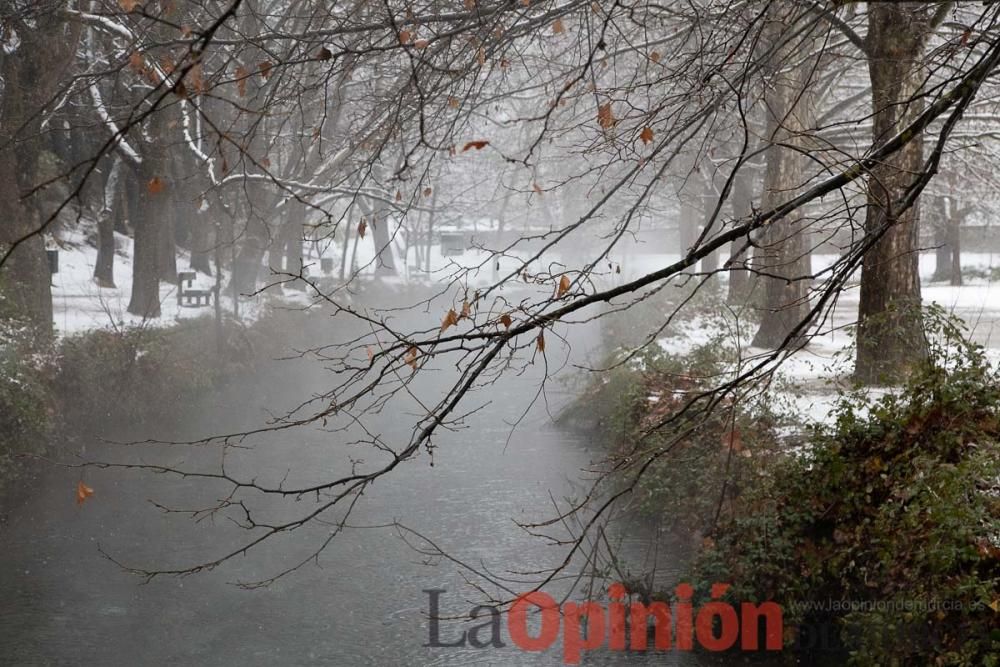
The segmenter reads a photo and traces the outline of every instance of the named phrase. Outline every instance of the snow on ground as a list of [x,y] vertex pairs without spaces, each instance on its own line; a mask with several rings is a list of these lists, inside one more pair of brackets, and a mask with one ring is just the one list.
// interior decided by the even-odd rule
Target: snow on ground
[[[143,325],[143,319],[126,312],[131,291],[132,239],[116,233],[115,288],[99,288],[92,277],[98,251],[87,243],[83,230],[61,233],[59,272],[53,276],[54,324],[61,335],[110,326]],[[856,322],[859,290],[855,284],[844,290],[831,314],[805,348],[786,358],[776,376],[782,401],[805,420],[828,421],[841,389],[845,387],[853,365],[851,326]],[[927,283],[934,270],[934,254],[925,252],[920,259],[924,301],[936,303],[966,321],[974,340],[988,348],[988,353],[1000,363],[1000,284],[981,277],[960,287]],[[404,257],[397,246],[394,253],[401,275],[397,280],[443,282],[459,274],[467,287],[485,286],[520,270],[531,253],[519,250],[497,260],[485,251],[470,249],[458,256],[443,256],[439,245],[432,246],[429,272],[425,256],[418,267],[414,251]],[[720,335],[732,336],[736,327],[721,314],[712,316],[700,313],[671,325],[670,334],[657,341],[669,353],[684,354]],[[675,253],[618,253],[607,257],[616,270],[608,269],[593,281],[599,290],[631,280],[679,260]],[[273,288],[253,297],[242,296],[239,301],[241,319],[254,319],[266,304],[293,307],[309,306],[310,298],[305,292]],[[213,314],[213,308],[179,307],[175,285],[160,283],[162,316],[154,324],[165,325],[181,319]],[[543,260],[535,260],[525,270],[530,274],[580,268],[572,256],[549,252]],[[375,247],[370,237],[351,250],[357,274],[370,275],[375,271]],[[987,270],[1000,264],[1000,257],[989,253],[964,253],[962,267]],[[767,351],[748,347],[754,331],[741,328],[739,345],[746,361]],[[814,272],[830,265],[836,257],[830,255],[813,255]],[[194,288],[212,290],[215,278],[198,274]],[[178,255],[178,270],[188,270],[188,257],[182,250]],[[223,293],[222,309],[232,313],[232,297]],[[305,262],[320,264],[307,245]],[[334,252],[334,274],[339,273],[341,257]]]
[[[115,233],[117,250],[114,260],[114,288],[100,288],[92,277],[97,257],[97,249],[87,243],[85,233],[76,230],[61,232],[59,242],[59,271],[52,276],[52,289],[54,324],[59,335],[70,335],[88,330],[123,326],[166,325],[182,319],[214,314],[212,307],[180,307],[177,301],[177,286],[167,283],[160,283],[161,318],[146,321],[141,317],[127,312],[132,286],[132,238]],[[239,299],[240,317],[245,321],[254,319],[269,298],[266,294],[256,297]],[[199,273],[191,288],[212,290],[216,278]],[[186,252],[179,250],[177,261],[178,271],[189,271],[189,258]],[[232,297],[223,295],[221,302],[225,312],[233,312]],[[223,285],[228,281],[228,275],[223,273]]]
[[[831,314],[805,347],[785,359],[776,374],[775,388],[778,400],[805,422],[830,422],[841,392],[851,388],[849,380],[853,367],[853,334],[851,330],[857,319],[859,290],[855,284],[843,292]],[[930,254],[921,256],[922,294],[925,303],[937,303],[947,312],[963,319],[969,329],[970,338],[985,347],[988,358],[1000,365],[1000,284],[982,278],[970,280],[960,287],[928,282],[934,270],[934,256]],[[657,342],[666,352],[682,355],[709,342],[719,334],[733,331],[732,315],[722,312],[716,315],[698,314],[671,328],[670,334]],[[965,253],[962,267],[985,269],[1000,266],[1000,256],[986,253]],[[742,330],[739,345],[744,363],[750,363],[768,351],[748,346],[754,332]],[[833,262],[833,256],[814,256],[814,271]],[[875,400],[892,389],[876,386],[865,391]],[[660,256],[660,265],[677,257]],[[645,260],[641,270],[649,270],[652,260]]]

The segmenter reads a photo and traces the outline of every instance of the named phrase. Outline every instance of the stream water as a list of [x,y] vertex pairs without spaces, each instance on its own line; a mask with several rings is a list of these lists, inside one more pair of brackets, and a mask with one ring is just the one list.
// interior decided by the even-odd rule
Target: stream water
[[[187,515],[164,513],[149,501],[177,507],[205,507],[218,498],[223,488],[201,480],[128,471],[87,469],[81,476],[96,492],[80,507],[73,496],[82,471],[41,465],[0,529],[0,662],[6,665],[463,665],[563,664],[559,645],[541,653],[525,653],[512,646],[504,628],[505,648],[429,647],[429,589],[440,589],[442,612],[460,613],[485,600],[466,580],[470,573],[454,562],[417,553],[390,528],[348,528],[327,546],[317,560],[263,588],[246,590],[231,582],[266,578],[308,556],[332,530],[315,522],[212,570],[185,577],[158,577],[145,584],[106,556],[128,565],[170,569],[213,559],[247,538],[247,532],[222,519],[194,521]],[[463,563],[498,574],[544,569],[560,562],[566,552],[526,533],[514,522],[550,518],[555,500],[578,493],[591,474],[584,470],[602,451],[594,436],[556,426],[551,418],[573,395],[572,387],[550,380],[543,395],[523,417],[545,371],[540,360],[523,373],[505,376],[469,399],[469,408],[484,404],[461,429],[437,436],[432,467],[425,453],[376,483],[360,500],[350,520],[354,526],[372,526],[397,521],[422,533]],[[207,399],[180,423],[151,435],[162,438],[202,435],[260,423],[266,415],[310,396],[331,382],[321,363],[307,360],[262,362],[255,381],[236,384]],[[306,428],[256,437],[231,454],[230,471],[265,482],[321,480],[341,471],[354,458],[378,460],[370,449],[351,449],[349,433]],[[84,448],[86,458],[162,463],[202,470],[219,461],[217,449],[161,446],[124,447],[93,440]],[[621,653],[603,649],[583,656],[586,664],[708,664],[705,658],[683,653]],[[404,400],[368,424],[387,444],[406,441],[420,406]],[[549,373],[571,356],[578,360],[594,355],[599,343],[596,324],[573,329],[571,352],[553,339],[547,349]],[[319,342],[332,338],[338,323],[323,314],[289,314],[296,336]],[[413,389],[419,397],[435,397],[454,376],[447,368],[427,371]],[[314,506],[314,497],[256,506],[265,516],[288,517]],[[638,535],[623,544],[625,558],[642,567],[650,544]],[[660,576],[669,579],[680,566],[662,546],[659,553]],[[440,642],[453,642],[464,629],[455,623],[441,623]],[[525,583],[534,577],[508,574]]]

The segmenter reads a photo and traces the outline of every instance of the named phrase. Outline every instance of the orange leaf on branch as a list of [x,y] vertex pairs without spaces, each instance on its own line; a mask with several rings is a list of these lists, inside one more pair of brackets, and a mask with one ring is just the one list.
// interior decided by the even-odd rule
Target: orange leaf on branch
[[613,114],[612,106],[610,102],[599,105],[597,117],[598,124],[604,129],[611,129],[617,122]]
[[413,371],[417,371],[417,358],[419,353],[416,346],[410,346],[404,358],[405,363],[410,366]]
[[361,238],[365,238],[365,234],[367,229],[367,223],[365,219],[362,219],[359,223],[357,227],[357,232]]
[[560,279],[557,290],[557,297],[562,297],[568,292],[570,288],[571,282],[568,276],[564,274]]
[[465,144],[461,152],[465,152],[471,149],[480,150],[489,145],[490,142],[487,140],[479,140],[475,141],[470,141]]
[[245,97],[246,93],[247,79],[249,72],[242,66],[238,66],[235,72],[235,76],[237,80],[238,93],[240,97]]
[[639,136],[644,144],[648,144],[652,142],[654,135],[653,130],[647,126],[642,131]]
[[450,326],[457,325],[458,321],[458,315],[452,307],[447,313],[442,322],[440,332],[444,333]]

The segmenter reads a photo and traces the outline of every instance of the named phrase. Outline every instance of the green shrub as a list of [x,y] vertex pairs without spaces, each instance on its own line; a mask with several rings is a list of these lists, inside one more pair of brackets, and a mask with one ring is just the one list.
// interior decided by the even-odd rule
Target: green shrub
[[47,383],[47,377],[51,370],[46,350],[34,350],[29,342],[37,339],[27,334],[30,330],[15,322],[8,320],[0,320],[0,486],[5,486],[19,471],[18,457],[28,454],[39,454],[43,452],[51,430],[52,403]]
[[[814,428],[808,454],[785,457],[754,485],[745,488],[735,511],[718,529],[713,546],[702,551],[695,566],[696,579],[703,583],[733,581],[732,597],[744,600],[773,599],[784,606],[788,642],[794,643],[796,630],[834,627],[838,647],[853,665],[996,665],[1000,659],[1000,615],[988,606],[997,603],[1000,578],[1000,386],[981,349],[963,340],[960,326],[932,312],[928,322],[932,342],[929,361],[901,391],[872,402],[859,392],[842,398],[833,426]],[[849,601],[848,605],[827,605],[827,601]]]
[[159,425],[175,418],[193,406],[220,381],[250,365],[250,354],[240,352],[240,345],[236,340],[236,327],[228,326],[225,330],[227,337],[224,353],[220,354],[216,344],[214,324],[209,317],[182,321],[166,328],[128,327],[111,330],[96,330],[68,337],[62,341],[59,351],[59,374],[54,388],[57,396],[62,420],[75,431],[94,432],[131,425]]
[[[581,400],[588,406],[604,406],[603,431],[613,443],[610,453],[618,469],[611,484],[632,486],[631,507],[642,516],[667,529],[708,534],[719,516],[729,513],[743,485],[752,482],[777,445],[776,431],[782,419],[775,413],[767,394],[717,393],[710,391],[735,372],[736,349],[721,335],[683,355],[667,353],[658,345],[650,345],[628,359],[612,358],[612,371],[604,375]],[[638,471],[649,462],[635,482]]]

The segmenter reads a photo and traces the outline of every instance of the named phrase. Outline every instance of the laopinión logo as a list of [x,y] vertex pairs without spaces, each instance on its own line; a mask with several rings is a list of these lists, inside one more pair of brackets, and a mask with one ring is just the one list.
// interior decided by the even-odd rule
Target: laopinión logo
[[[583,651],[598,649],[605,645],[612,651],[647,651],[652,637],[652,649],[658,651],[690,651],[696,646],[709,651],[728,651],[737,647],[743,651],[781,651],[783,638],[782,608],[775,602],[741,603],[738,609],[722,599],[729,588],[729,584],[714,584],[711,590],[711,600],[697,607],[692,603],[693,589],[689,584],[680,584],[675,588],[676,603],[627,601],[627,590],[617,582],[609,587],[607,605],[592,601],[558,603],[547,593],[536,591],[520,595],[507,612],[507,636],[519,650],[534,652],[550,650],[562,634],[563,661],[567,664],[579,664]],[[445,640],[441,636],[440,600],[446,589],[424,589],[429,598],[429,640],[426,647],[504,648],[501,613],[496,607],[484,605],[476,606],[468,613],[471,620],[488,619]],[[533,615],[539,616],[536,622],[529,621]]]

